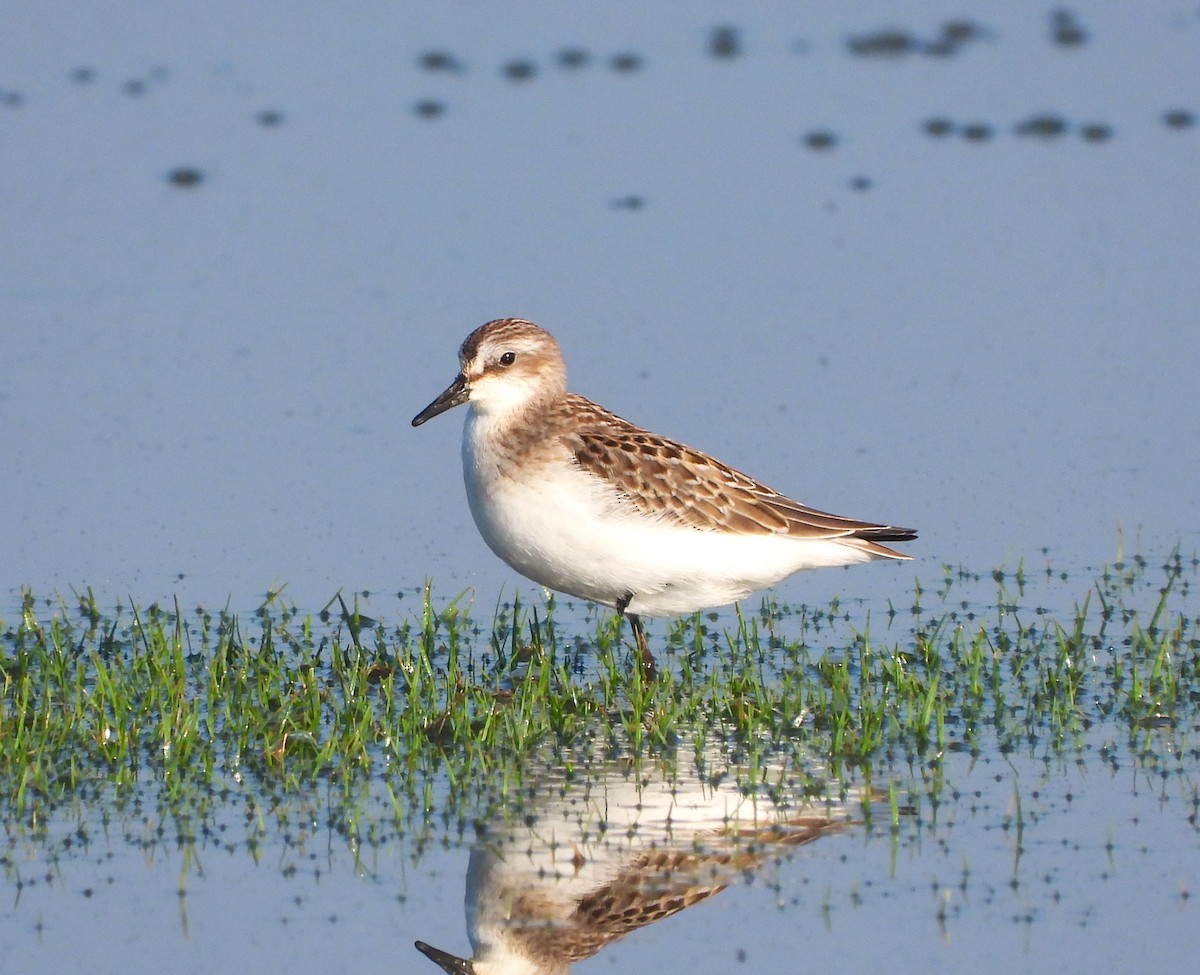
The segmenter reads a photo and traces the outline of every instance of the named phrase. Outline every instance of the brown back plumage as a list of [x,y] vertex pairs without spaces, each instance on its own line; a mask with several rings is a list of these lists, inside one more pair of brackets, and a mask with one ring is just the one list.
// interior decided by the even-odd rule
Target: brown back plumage
[[575,430],[564,430],[560,436],[582,469],[613,484],[631,504],[662,519],[702,530],[784,535],[806,539],[844,539],[881,556],[899,559],[910,557],[882,546],[878,541],[906,541],[917,537],[914,530],[856,520],[811,508],[793,500],[742,473],[690,447],[649,432],[575,394],[568,394],[558,407],[574,412],[578,425]]

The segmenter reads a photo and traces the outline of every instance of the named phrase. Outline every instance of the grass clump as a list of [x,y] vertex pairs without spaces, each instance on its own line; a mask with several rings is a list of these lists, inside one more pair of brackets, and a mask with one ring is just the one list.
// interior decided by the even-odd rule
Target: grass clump
[[[618,619],[565,613],[552,596],[539,606],[498,605],[489,624],[475,622],[463,596],[439,601],[426,585],[417,611],[390,622],[366,614],[371,598],[335,599],[321,612],[302,615],[275,593],[252,614],[122,604],[102,611],[90,590],[70,601],[42,601],[24,592],[17,619],[0,633],[0,819],[27,829],[82,807],[152,809],[182,835],[210,829],[213,817],[236,805],[251,823],[310,803],[356,843],[389,832],[423,842],[467,838],[491,809],[521,807],[540,787],[526,775],[526,757],[537,751],[573,777],[601,759],[673,755],[689,741],[720,741],[752,771],[793,756],[816,757],[837,777],[887,781],[897,767],[926,768],[932,790],[945,752],[1079,754],[1089,728],[1103,722],[1145,742],[1147,731],[1194,726],[1200,654],[1193,589],[1198,566],[1174,553],[1154,570],[1145,559],[1109,566],[1080,586],[1048,568],[1044,580],[1024,569],[977,574],[946,566],[934,588],[915,583],[908,609],[875,614],[842,599],[823,607],[786,607],[772,597],[730,616],[694,615],[668,625],[656,681],[643,680]],[[1054,595],[1066,611],[1028,605],[1033,590]]]

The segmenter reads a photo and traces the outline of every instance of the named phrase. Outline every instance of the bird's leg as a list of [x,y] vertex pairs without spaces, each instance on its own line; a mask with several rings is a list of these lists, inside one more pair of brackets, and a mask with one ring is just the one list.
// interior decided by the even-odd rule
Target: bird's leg
[[625,612],[633,597],[633,592],[628,592],[617,601],[615,608],[619,615],[629,619],[638,652],[641,670],[644,680],[653,681],[656,676],[656,668],[653,656],[649,650],[648,643],[640,618],[635,614]]
[[646,681],[651,682],[656,679],[656,668],[654,659],[649,649],[646,635],[640,619],[636,614],[627,614],[632,628],[640,659],[642,674]]

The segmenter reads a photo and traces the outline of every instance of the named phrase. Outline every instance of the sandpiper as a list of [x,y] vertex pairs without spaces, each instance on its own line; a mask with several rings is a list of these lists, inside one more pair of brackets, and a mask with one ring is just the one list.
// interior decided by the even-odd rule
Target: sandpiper
[[494,319],[471,333],[459,348],[460,371],[451,384],[411,421],[414,427],[458,405],[469,404],[461,452],[468,500],[477,528],[492,551],[518,572],[548,588],[611,607],[630,620],[644,673],[652,677],[656,669],[639,616],[673,616],[728,604],[801,570],[885,559],[911,558],[880,543],[915,539],[915,530],[847,518],[807,507],[699,451],[639,427],[567,389],[566,369],[559,345],[550,333],[525,319]]

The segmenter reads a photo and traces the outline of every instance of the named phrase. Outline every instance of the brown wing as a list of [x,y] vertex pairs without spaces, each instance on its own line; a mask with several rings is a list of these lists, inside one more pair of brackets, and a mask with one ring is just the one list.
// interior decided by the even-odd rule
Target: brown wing
[[858,539],[878,554],[898,558],[907,557],[871,543],[875,541],[904,541],[917,537],[914,530],[856,520],[807,507],[696,450],[644,430],[580,397],[570,396],[572,410],[586,422],[564,437],[581,469],[611,482],[630,503],[663,519],[699,529],[759,534],[780,534],[809,539]]

